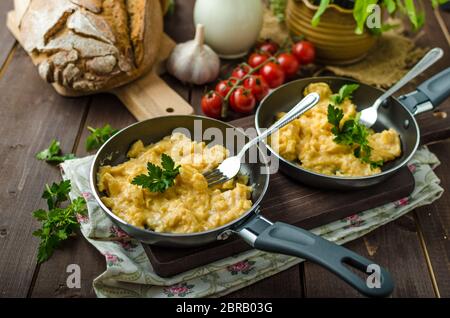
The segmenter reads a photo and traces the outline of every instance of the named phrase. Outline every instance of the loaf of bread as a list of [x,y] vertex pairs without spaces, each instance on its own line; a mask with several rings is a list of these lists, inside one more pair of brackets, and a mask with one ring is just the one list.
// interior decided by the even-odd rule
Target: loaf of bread
[[149,71],[155,61],[158,51],[163,30],[162,13],[160,0],[31,0],[20,21],[19,29],[23,46],[38,64],[38,70],[41,77],[50,83],[55,83],[67,89],[86,93],[111,89],[129,82]]

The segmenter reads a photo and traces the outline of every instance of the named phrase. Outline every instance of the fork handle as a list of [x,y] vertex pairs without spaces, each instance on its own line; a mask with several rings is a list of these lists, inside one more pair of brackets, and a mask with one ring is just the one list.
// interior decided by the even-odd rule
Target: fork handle
[[440,48],[433,48],[402,78],[394,85],[378,98],[374,103],[374,107],[378,108],[385,100],[396,92],[405,85],[432,65],[443,56],[443,50]]
[[320,98],[319,94],[314,92],[307,95],[295,106],[285,115],[279,120],[275,122],[272,126],[256,137],[247,143],[240,151],[239,156],[242,156],[245,152],[247,150],[251,147],[271,134],[280,128],[286,125],[307,111],[313,107],[319,102]]

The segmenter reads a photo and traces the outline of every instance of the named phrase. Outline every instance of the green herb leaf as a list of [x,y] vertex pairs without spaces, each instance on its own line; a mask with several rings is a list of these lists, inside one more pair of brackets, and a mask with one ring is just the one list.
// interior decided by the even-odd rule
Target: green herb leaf
[[36,154],[36,158],[39,160],[47,160],[52,157],[59,154],[60,152],[60,142],[53,139],[50,144],[48,148],[41,151]]
[[79,225],[76,218],[77,214],[86,215],[87,212],[85,200],[80,197],[75,199],[65,209],[58,206],[68,199],[68,193],[71,187],[70,181],[64,181],[58,184],[54,183],[50,188],[47,184],[42,197],[47,199],[49,210],[48,212],[42,209],[34,211],[33,215],[37,220],[42,222],[42,228],[33,232],[33,235],[41,239],[38,250],[37,261],[41,263],[47,260],[58,246],[78,229]]
[[353,15],[357,25],[355,32],[357,34],[362,34],[364,31],[365,21],[366,23],[367,18],[371,12],[369,9],[370,6],[376,4],[378,0],[355,0],[355,2],[353,10]]
[[64,180],[66,181],[62,181],[58,184],[54,182],[51,186],[47,185],[46,184],[45,189],[42,195],[42,198],[47,200],[47,204],[50,211],[51,210],[57,207],[60,203],[65,201],[68,200],[68,195],[71,189],[71,185],[70,180]]
[[352,98],[352,94],[355,90],[359,88],[359,84],[344,84],[340,89],[338,94],[334,94],[330,96],[330,100],[334,105],[338,105],[340,104],[347,98],[351,99]]
[[417,30],[419,23],[418,19],[414,2],[414,0],[404,0],[404,6],[405,8],[410,21],[412,24],[415,30]]
[[164,169],[165,169],[164,174],[168,175],[169,176],[174,176],[178,175],[179,171],[179,166],[177,167],[175,167],[175,163],[171,157],[163,153],[161,157],[161,164]]
[[328,122],[333,126],[331,130],[334,135],[338,135],[340,131],[340,122],[344,116],[343,113],[342,109],[341,109],[330,104],[328,107],[328,114],[327,112]]
[[386,8],[389,14],[392,14],[396,9],[396,5],[395,0],[383,0],[384,5]]
[[47,218],[47,212],[45,210],[41,209],[35,211],[34,210],[33,215],[37,220],[42,221],[46,220]]
[[436,8],[437,6],[448,2],[450,0],[432,0],[432,4],[433,8]]
[[383,166],[384,165],[384,161],[382,160],[378,160],[380,161],[370,161],[370,165],[372,169],[378,168]]
[[86,202],[84,198],[80,197],[74,199],[71,204],[71,207],[76,214],[85,215],[87,215]]
[[61,155],[60,142],[54,139],[53,139],[50,144],[48,148],[41,151],[36,154],[36,158],[39,160],[45,160],[46,162],[53,163],[61,163],[67,160],[74,159],[76,155],[72,154],[69,154]]
[[97,149],[102,145],[111,137],[119,131],[117,129],[113,129],[108,123],[104,127],[100,128],[96,128],[88,127],[88,129],[91,133],[87,138],[85,143],[85,147],[87,151],[91,151]]
[[341,109],[330,104],[328,107],[328,122],[333,126],[331,130],[334,136],[333,140],[335,143],[355,147],[353,151],[354,156],[363,162],[371,165],[371,168],[375,168],[383,165],[383,161],[374,162],[370,160],[371,152],[372,148],[369,146],[368,139],[370,132],[367,127],[359,123],[359,115],[355,118],[346,120],[341,126],[340,123],[344,116],[343,112]]
[[175,1],[173,0],[169,0],[169,2],[167,12],[168,15],[173,15],[175,10]]
[[175,163],[171,157],[163,153],[161,157],[161,164],[162,168],[153,164],[149,162],[147,164],[148,175],[142,174],[137,176],[133,179],[131,183],[142,187],[147,189],[152,192],[158,192],[162,193],[170,187],[174,185],[174,181],[176,177],[179,173],[180,166],[179,165],[175,167]]
[[330,3],[330,0],[321,0],[318,8],[311,21],[311,25],[315,27],[319,24],[320,20],[321,17],[327,8]]

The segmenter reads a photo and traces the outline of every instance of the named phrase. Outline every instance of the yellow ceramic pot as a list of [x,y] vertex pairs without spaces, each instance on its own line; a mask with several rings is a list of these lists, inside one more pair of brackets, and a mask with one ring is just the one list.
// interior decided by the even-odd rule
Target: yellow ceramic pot
[[376,42],[376,37],[367,32],[360,35],[355,33],[356,23],[353,18],[352,10],[348,9],[344,9],[336,5],[331,4],[321,17],[319,24],[315,27],[311,26],[311,21],[318,7],[312,4],[307,0],[289,0],[286,12],[286,19],[289,30],[294,34],[299,35],[304,35],[306,39],[314,44],[316,49],[316,60],[321,63],[328,64],[348,64],[353,63],[365,57]]

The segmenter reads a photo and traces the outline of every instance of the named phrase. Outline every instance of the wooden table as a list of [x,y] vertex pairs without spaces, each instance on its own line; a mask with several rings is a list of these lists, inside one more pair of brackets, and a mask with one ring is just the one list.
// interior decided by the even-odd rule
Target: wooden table
[[[82,237],[68,240],[49,260],[41,265],[36,265],[36,253],[38,241],[31,233],[40,225],[31,215],[32,211],[44,206],[45,202],[40,198],[44,184],[60,179],[58,169],[34,159],[34,154],[47,146],[52,138],[59,138],[64,152],[74,152],[78,156],[85,156],[84,143],[87,133],[86,126],[98,127],[108,123],[117,128],[125,126],[135,121],[115,96],[103,94],[85,98],[69,99],[58,96],[51,87],[41,80],[26,53],[15,41],[5,27],[5,14],[12,6],[12,0],[0,1],[0,122],[0,162],[0,297],[93,297],[92,280],[106,269],[104,257]],[[394,297],[450,297],[450,244],[449,240],[450,216],[450,141],[443,141],[429,147],[443,162],[436,170],[446,192],[440,200],[431,205],[418,209],[362,238],[347,244],[347,247],[385,266],[392,274],[396,282]],[[236,297],[360,297],[358,293],[326,271],[311,263],[304,263],[230,295]],[[424,46],[441,46],[445,51],[446,56],[418,81],[450,65],[450,13],[435,11],[429,6],[429,1],[425,1],[427,24],[418,43]],[[177,0],[175,14],[165,19],[166,32],[179,42],[192,38],[194,30],[192,19],[193,0]],[[199,102],[204,88],[183,86],[168,75],[165,80],[199,112]],[[70,264],[80,264],[82,279],[81,289],[67,289],[66,284],[66,267]]]

